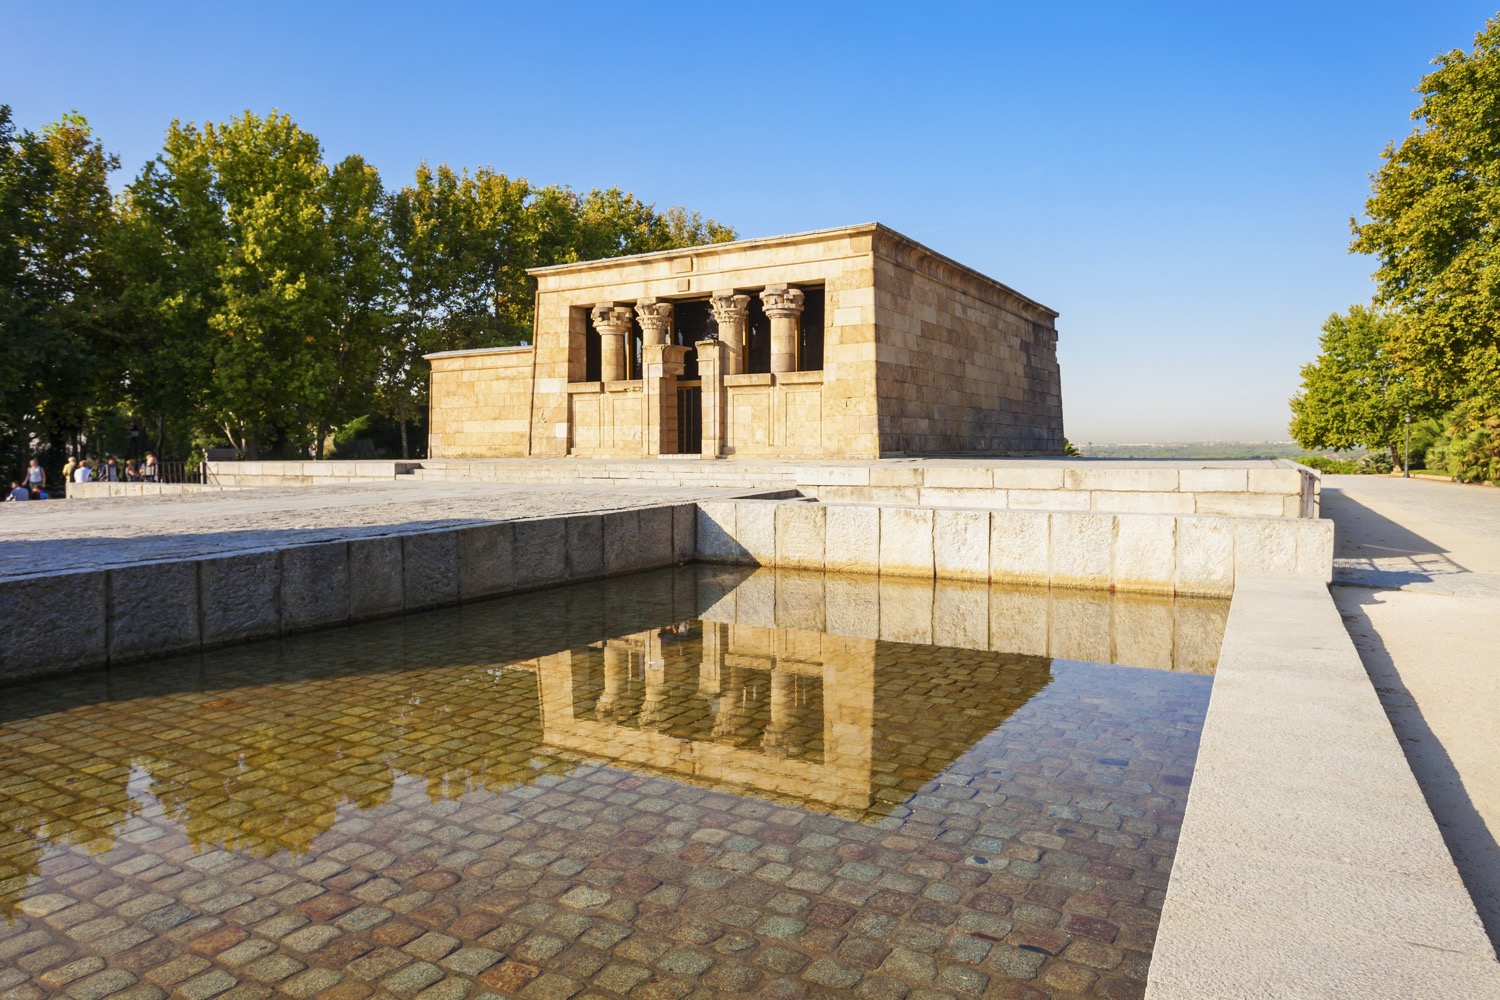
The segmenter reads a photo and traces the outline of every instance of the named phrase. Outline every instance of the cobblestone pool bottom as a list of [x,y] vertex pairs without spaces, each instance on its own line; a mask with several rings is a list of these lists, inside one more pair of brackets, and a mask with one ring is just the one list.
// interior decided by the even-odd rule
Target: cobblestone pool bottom
[[704,571],[691,569],[510,599],[6,690],[0,711],[0,997],[569,997],[580,996],[1141,997],[1212,677],[702,619]]

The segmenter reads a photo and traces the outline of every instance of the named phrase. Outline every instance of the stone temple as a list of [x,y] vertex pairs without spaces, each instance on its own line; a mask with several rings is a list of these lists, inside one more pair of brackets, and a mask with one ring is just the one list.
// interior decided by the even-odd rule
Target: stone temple
[[863,225],[532,269],[538,283],[533,345],[429,354],[432,369],[429,452],[432,458],[680,456],[861,459],[931,455],[1060,455],[1063,431],[1055,311],[882,225]]

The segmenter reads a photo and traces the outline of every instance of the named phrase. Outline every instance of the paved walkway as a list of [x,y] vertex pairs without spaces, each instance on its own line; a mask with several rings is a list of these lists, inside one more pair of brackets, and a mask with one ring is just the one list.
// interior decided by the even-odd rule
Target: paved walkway
[[1322,509],[1336,524],[1334,597],[1493,942],[1500,944],[1500,734],[1500,489],[1394,478],[1328,476],[1324,478]]
[[38,573],[54,573],[373,535],[427,530],[473,523],[602,511],[745,494],[744,490],[649,485],[531,484],[397,481],[341,486],[260,488],[242,491],[0,505],[0,579]]

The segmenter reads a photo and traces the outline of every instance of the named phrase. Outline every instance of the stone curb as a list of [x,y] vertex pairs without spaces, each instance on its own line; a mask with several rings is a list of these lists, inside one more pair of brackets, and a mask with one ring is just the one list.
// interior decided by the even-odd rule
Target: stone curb
[[1273,576],[1246,576],[1237,583],[1149,975],[1147,1000],[1239,1000],[1243,998],[1487,998],[1500,996],[1500,965],[1327,588],[1320,581]]

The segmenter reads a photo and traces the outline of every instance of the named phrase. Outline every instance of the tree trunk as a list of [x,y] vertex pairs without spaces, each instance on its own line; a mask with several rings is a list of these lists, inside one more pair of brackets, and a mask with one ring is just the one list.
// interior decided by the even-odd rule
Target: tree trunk
[[315,460],[320,461],[324,460],[325,439],[327,435],[328,429],[326,422],[320,422],[317,429],[317,438],[315,448]]
[[1393,465],[1393,469],[1401,471],[1404,467],[1402,454],[1396,443],[1391,443],[1389,447]]
[[401,443],[401,456],[403,460],[411,458],[410,457],[407,421],[404,416],[399,420]]

